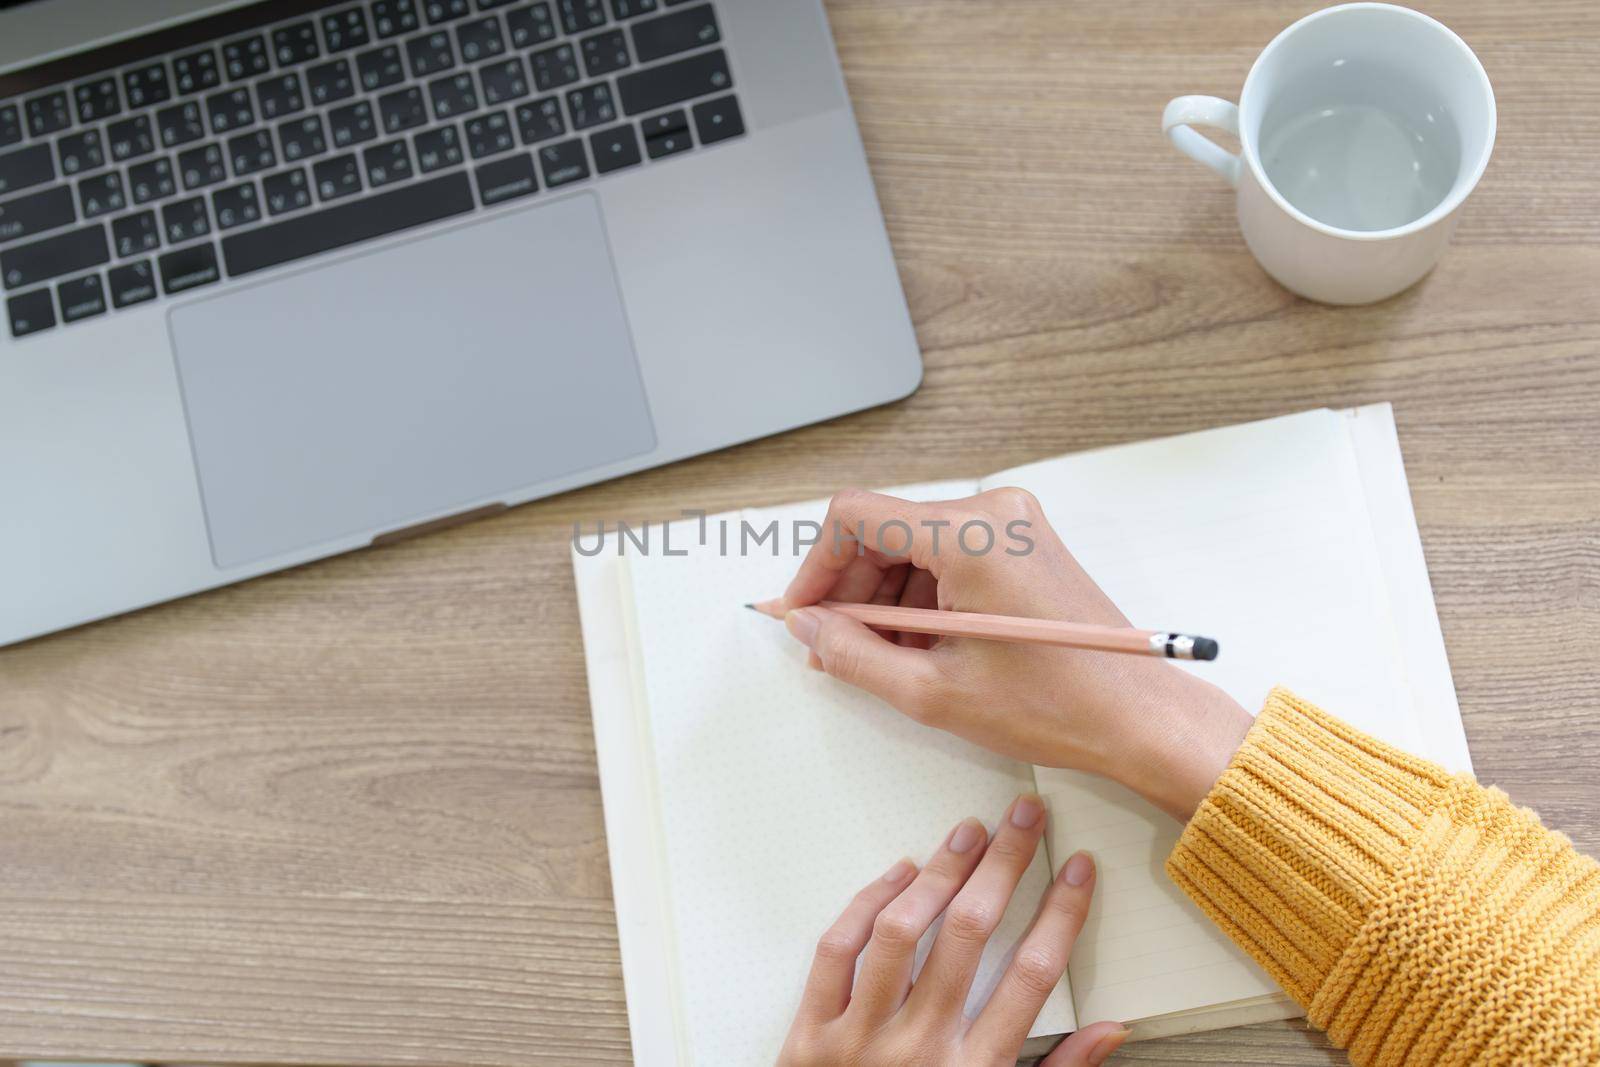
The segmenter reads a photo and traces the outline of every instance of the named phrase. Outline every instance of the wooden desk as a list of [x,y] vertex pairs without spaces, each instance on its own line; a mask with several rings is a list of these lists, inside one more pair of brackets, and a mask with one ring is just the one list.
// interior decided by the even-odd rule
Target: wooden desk
[[[1500,133],[1494,159],[1441,268],[1419,288],[1379,307],[1339,311],[1295,300],[1263,277],[1238,239],[1227,189],[1164,143],[1157,120],[1168,96],[1191,91],[1235,96],[1253,55],[1308,3],[1202,4],[835,0],[829,7],[927,361],[926,385],[904,403],[541,503],[439,536],[365,552],[0,652],[0,1055],[297,1063],[572,1065],[627,1062],[628,1039],[567,542],[575,518],[670,518],[687,505],[715,510],[819,495],[837,488],[979,474],[1033,458],[1314,407],[1392,400],[1477,769],[1592,851],[1600,851],[1600,668],[1600,10],[1587,0],[1430,4],[1477,49],[1499,93]],[[1132,1047],[1120,1062],[1343,1062],[1303,1028],[1282,1024]]]

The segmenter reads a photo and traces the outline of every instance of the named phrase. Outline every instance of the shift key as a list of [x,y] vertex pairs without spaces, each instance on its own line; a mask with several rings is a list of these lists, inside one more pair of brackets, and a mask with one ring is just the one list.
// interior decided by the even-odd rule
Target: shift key
[[108,262],[111,257],[104,225],[95,225],[0,251],[0,279],[8,289],[16,289],[44,280],[87,270]]
[[618,77],[617,83],[625,112],[630,115],[666,106],[726,89],[733,84],[723,49],[717,49],[680,60]]

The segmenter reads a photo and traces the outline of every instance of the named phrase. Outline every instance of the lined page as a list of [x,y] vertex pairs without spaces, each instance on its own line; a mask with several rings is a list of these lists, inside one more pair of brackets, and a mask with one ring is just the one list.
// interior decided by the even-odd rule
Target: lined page
[[[1325,410],[1047,461],[985,478],[983,486],[1018,485],[1033,491],[1068,546],[1136,626],[1192,632],[1219,638],[1222,653],[1215,663],[1184,665],[1224,688],[1253,714],[1273,684],[1285,684],[1370,733],[1415,751],[1420,740],[1353,450],[1343,415]],[[1058,864],[1080,847],[1095,853],[1101,873],[1095,904],[1069,972],[1078,1013],[1083,1020],[1134,1019],[1194,1009],[1274,992],[1275,985],[1170,883],[1162,868],[1181,825],[1119,786],[1087,774],[1040,768],[1035,775],[1052,808],[1051,855]]]
[[[988,754],[959,739],[919,726],[877,701],[806,667],[804,652],[779,623],[741,608],[742,603],[780,593],[798,565],[791,544],[791,518],[823,519],[823,502],[741,514],[757,531],[780,519],[776,556],[765,544],[753,554],[720,553],[720,526],[709,519],[704,547],[693,520],[673,528],[673,549],[688,548],[688,557],[652,555],[626,559],[653,775],[677,967],[674,1000],[679,1021],[681,1061],[707,1065],[772,1063],[795,1011],[816,939],[854,893],[905,854],[922,862],[961,817],[976,814],[992,826],[1015,794],[1034,788],[1031,767]],[[973,996],[983,998],[1049,882],[1049,866],[1042,848],[991,946]],[[1060,987],[1035,1026],[1036,1035],[1074,1029],[1070,995]],[[899,494],[929,497],[968,495],[974,485],[945,483]],[[735,516],[729,544],[736,548],[740,534]]]

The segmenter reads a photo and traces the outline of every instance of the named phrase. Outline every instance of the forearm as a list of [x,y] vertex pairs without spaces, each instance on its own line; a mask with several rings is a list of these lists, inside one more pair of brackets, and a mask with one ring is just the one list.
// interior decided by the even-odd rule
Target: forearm
[[1600,1063],[1600,867],[1499,792],[1398,752],[1278,690],[1184,831],[1166,867],[1176,882],[1287,990],[1357,1063]]

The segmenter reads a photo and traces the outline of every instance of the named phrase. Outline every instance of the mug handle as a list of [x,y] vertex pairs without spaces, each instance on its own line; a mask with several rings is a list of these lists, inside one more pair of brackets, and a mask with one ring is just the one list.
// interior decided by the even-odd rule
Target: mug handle
[[1237,135],[1239,131],[1239,110],[1234,103],[1216,97],[1201,95],[1175,97],[1166,107],[1162,119],[1162,128],[1177,149],[1213,170],[1233,186],[1237,187],[1240,164],[1239,156],[1229,152],[1194,129],[1193,125],[1207,126]]

